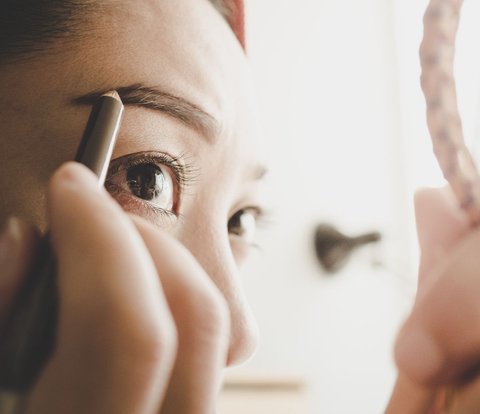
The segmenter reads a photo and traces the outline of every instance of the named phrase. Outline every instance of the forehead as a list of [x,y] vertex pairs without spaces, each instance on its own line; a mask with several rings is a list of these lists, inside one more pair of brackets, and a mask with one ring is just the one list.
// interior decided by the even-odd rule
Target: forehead
[[[233,162],[243,169],[257,163],[255,158],[258,135],[252,109],[252,96],[245,54],[235,36],[223,18],[207,0],[111,0],[103,2],[91,15],[82,35],[73,43],[53,45],[52,52],[11,68],[2,68],[0,79],[0,107],[9,111],[18,107],[32,126],[55,145],[64,148],[57,153],[68,157],[74,148],[78,133],[84,126],[77,108],[68,105],[72,98],[96,91],[136,84],[152,86],[186,99],[212,115],[219,122],[221,138],[215,150],[226,158],[235,156],[235,160],[225,160],[225,164]],[[25,134],[25,147],[34,145],[29,134]],[[18,116],[19,111],[3,116]],[[67,125],[72,126],[71,131],[66,131]]]
[[185,98],[209,113],[220,122],[223,142],[235,147],[237,155],[243,148],[255,146],[258,141],[258,132],[252,109],[253,105],[249,73],[244,51],[225,20],[208,0],[140,0],[133,2],[129,1],[117,2],[110,11],[98,19],[96,39],[92,39],[92,53],[96,55],[89,59],[97,67],[102,66],[110,76],[102,81],[107,84],[113,73],[118,84],[141,83],[160,87],[168,92]]
[[[258,163],[258,134],[252,111],[250,87],[245,55],[229,26],[207,0],[107,0],[93,4],[101,4],[92,15],[87,15],[91,22],[83,27],[83,33],[71,42],[53,44],[48,52],[0,69],[0,117],[3,139],[0,154],[0,169],[9,173],[18,169],[31,172],[30,191],[20,193],[10,192],[16,196],[11,202],[29,209],[43,199],[44,185],[56,167],[74,155],[88,116],[89,106],[72,105],[73,98],[97,91],[137,84],[152,86],[188,100],[216,118],[221,128],[216,146],[203,146],[199,167],[206,181],[224,205],[233,199],[228,194],[238,197],[244,188],[252,189],[251,179]],[[119,138],[131,143],[130,151],[165,150],[154,146],[155,142],[163,138],[156,130],[173,131],[176,126],[151,112],[128,109]],[[190,134],[185,134],[185,146],[191,146]],[[42,212],[34,212],[39,222],[43,222]],[[207,185],[200,188],[206,195]]]
[[207,0],[138,0],[134,2],[126,1],[116,3],[108,14],[104,13],[96,26],[96,33],[91,42],[92,49],[96,56],[89,61],[99,63],[126,84],[134,82],[155,83],[169,89],[169,92],[182,96],[186,95],[191,99],[201,101],[206,110],[213,113],[228,109],[230,103],[236,99],[240,106],[246,104],[242,96],[248,81],[244,54],[236,38],[223,18]]

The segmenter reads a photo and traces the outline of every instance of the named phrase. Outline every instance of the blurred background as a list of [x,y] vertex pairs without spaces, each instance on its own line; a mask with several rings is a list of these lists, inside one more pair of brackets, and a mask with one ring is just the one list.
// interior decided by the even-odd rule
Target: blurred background
[[[245,285],[260,326],[261,342],[255,357],[244,366],[227,373],[219,411],[223,414],[313,414],[382,413],[394,382],[395,374],[392,350],[397,330],[410,309],[415,295],[418,254],[414,228],[413,193],[417,187],[442,185],[443,181],[432,152],[425,121],[425,106],[419,83],[420,70],[418,51],[423,31],[422,19],[426,0],[247,0],[248,49],[265,139],[265,152],[270,162],[271,170],[266,196],[272,211],[271,224],[260,232],[258,239],[261,248],[244,270]],[[475,48],[480,5],[472,0],[465,0],[458,43],[457,73],[460,101],[467,138],[475,150],[474,136],[480,136],[480,75],[480,65]],[[373,231],[380,232],[382,241],[357,248],[342,268],[332,275],[321,267],[315,255],[314,240],[315,227],[321,223],[328,223],[350,237]]]

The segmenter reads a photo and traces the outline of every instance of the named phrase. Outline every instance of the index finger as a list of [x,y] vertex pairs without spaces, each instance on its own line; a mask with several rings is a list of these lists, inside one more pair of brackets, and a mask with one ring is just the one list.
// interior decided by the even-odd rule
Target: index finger
[[141,237],[128,217],[103,189],[99,188],[96,177],[85,167],[74,163],[67,163],[56,172],[51,180],[48,193],[51,239],[58,263],[57,281],[60,297],[56,349],[28,398],[26,412],[113,413],[155,413],[165,394],[176,353],[176,331],[154,263]]

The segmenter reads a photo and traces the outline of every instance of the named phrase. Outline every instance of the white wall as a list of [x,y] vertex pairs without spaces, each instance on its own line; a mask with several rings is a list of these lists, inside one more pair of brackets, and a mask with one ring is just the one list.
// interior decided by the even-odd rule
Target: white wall
[[[395,333],[412,300],[415,288],[416,252],[410,199],[411,195],[410,160],[407,155],[412,143],[405,138],[405,104],[412,97],[403,88],[412,77],[400,75],[404,58],[398,47],[398,26],[404,25],[409,15],[410,41],[421,34],[421,6],[398,15],[403,1],[371,0],[248,0],[249,50],[267,144],[271,157],[271,175],[268,193],[273,209],[273,224],[259,235],[263,251],[252,260],[245,272],[245,284],[260,325],[262,340],[258,353],[245,368],[274,372],[294,372],[305,376],[308,380],[314,413],[339,414],[382,412],[395,376],[391,352]],[[348,233],[354,234],[378,229],[385,238],[380,246],[361,250],[339,275],[327,277],[317,264],[313,253],[312,234],[316,223],[329,221]],[[373,266],[372,261],[381,261],[382,265]],[[419,45],[413,45],[415,57]],[[413,90],[417,90],[418,82],[416,78]],[[410,47],[411,41],[401,47]]]
[[457,88],[460,110],[462,116],[465,133],[465,138],[474,154],[478,163],[480,160],[480,88],[480,55],[478,47],[478,40],[480,37],[480,28],[478,24],[480,17],[480,2],[473,0],[466,0],[462,8],[461,19],[457,40],[457,53],[455,66],[457,82]]

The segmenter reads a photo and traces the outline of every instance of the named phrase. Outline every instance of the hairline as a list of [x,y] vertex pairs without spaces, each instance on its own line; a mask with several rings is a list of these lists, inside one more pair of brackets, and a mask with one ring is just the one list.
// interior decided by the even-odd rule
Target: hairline
[[[95,16],[100,14],[113,3],[107,2],[100,2],[96,0],[72,0],[65,9],[58,12],[58,6],[53,5],[51,9],[46,9],[51,11],[53,23],[48,27],[39,22],[31,33],[10,33],[12,40],[3,44],[4,49],[0,51],[0,66],[30,61],[45,55],[51,56],[57,54],[55,44],[59,42],[68,45],[82,40],[88,34]],[[207,0],[224,19],[234,32],[231,21],[233,10],[228,0]],[[29,24],[28,19],[33,20],[32,26],[36,23],[35,19],[42,18],[41,13],[32,15],[25,11],[25,27]],[[22,14],[17,9],[13,8],[13,18],[18,17],[15,12]],[[4,38],[8,39],[8,28]],[[2,5],[0,0],[0,13],[2,13]],[[84,9],[83,14],[80,9]]]

